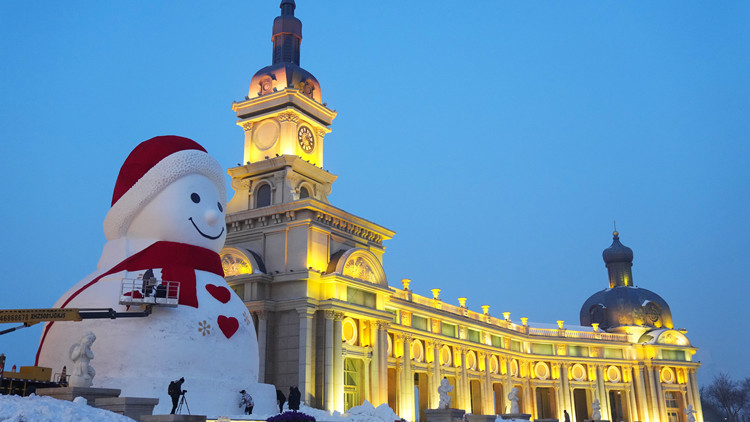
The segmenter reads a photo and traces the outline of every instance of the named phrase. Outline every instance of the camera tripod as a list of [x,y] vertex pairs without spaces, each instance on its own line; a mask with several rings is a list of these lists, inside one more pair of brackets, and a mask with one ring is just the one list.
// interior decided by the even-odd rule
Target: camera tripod
[[186,397],[185,395],[186,391],[182,391],[181,398],[179,402],[178,406],[176,410],[176,414],[181,414],[183,405],[184,404],[187,410],[187,415],[191,415],[188,403],[187,402]]

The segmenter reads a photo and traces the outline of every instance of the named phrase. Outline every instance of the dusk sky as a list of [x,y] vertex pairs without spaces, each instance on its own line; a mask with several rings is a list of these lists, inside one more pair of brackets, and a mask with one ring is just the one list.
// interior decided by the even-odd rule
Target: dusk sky
[[[325,141],[325,169],[339,176],[328,199],[333,205],[397,232],[385,245],[384,266],[391,287],[401,287],[401,278],[411,278],[413,292],[428,297],[432,288],[442,288],[441,299],[455,305],[463,295],[472,311],[488,304],[493,317],[509,310],[513,322],[527,316],[531,322],[578,324],[581,304],[592,294],[609,286],[601,251],[611,244],[614,219],[623,244],[634,250],[634,284],[656,292],[670,304],[675,328],[686,328],[702,365],[697,376],[702,385],[724,370],[736,378],[750,376],[749,270],[750,196],[750,2],[598,0],[566,1],[298,1],[295,15],[304,22],[300,65],[319,79],[324,103],[339,112]],[[271,24],[279,12],[279,0],[252,1],[0,2],[0,163],[3,227],[2,231],[0,309],[51,307],[66,290],[95,269],[105,241],[102,225],[120,166],[134,146],[155,135],[176,134],[197,140],[228,169],[242,160],[244,132],[236,124],[231,102],[245,99],[253,73],[271,63]],[[6,365],[32,365],[42,326],[0,336],[0,352],[7,356]]]

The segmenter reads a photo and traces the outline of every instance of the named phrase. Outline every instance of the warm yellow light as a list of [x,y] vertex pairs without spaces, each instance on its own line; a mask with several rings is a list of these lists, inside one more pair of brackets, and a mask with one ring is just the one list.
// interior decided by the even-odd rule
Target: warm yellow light
[[599,323],[592,323],[592,327],[594,332],[597,332],[599,328]]
[[564,320],[558,320],[556,321],[559,329],[563,329],[564,327]]
[[431,291],[435,300],[439,300],[439,294],[441,291],[441,289],[437,288],[433,289],[431,289]]
[[521,320],[523,326],[527,326],[528,324],[528,317],[522,317]]

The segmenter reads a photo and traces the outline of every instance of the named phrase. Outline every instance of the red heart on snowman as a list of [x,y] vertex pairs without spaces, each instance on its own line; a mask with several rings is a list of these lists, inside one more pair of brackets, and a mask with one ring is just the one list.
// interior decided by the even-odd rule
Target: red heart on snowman
[[230,300],[231,296],[230,290],[225,287],[213,285],[214,284],[207,284],[205,287],[208,292],[217,300],[224,304]]
[[218,326],[224,334],[228,339],[232,337],[239,327],[239,323],[237,319],[233,317],[228,317],[220,315],[217,319]]

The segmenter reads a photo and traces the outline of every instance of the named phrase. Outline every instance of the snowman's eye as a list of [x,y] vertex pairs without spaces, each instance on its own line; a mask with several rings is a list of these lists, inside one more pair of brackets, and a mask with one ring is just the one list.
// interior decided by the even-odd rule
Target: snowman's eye
[[200,196],[196,193],[192,193],[191,196],[191,200],[196,204],[200,202]]
[[217,202],[217,206],[219,211],[222,212],[223,212],[223,208],[221,204],[222,203]]

